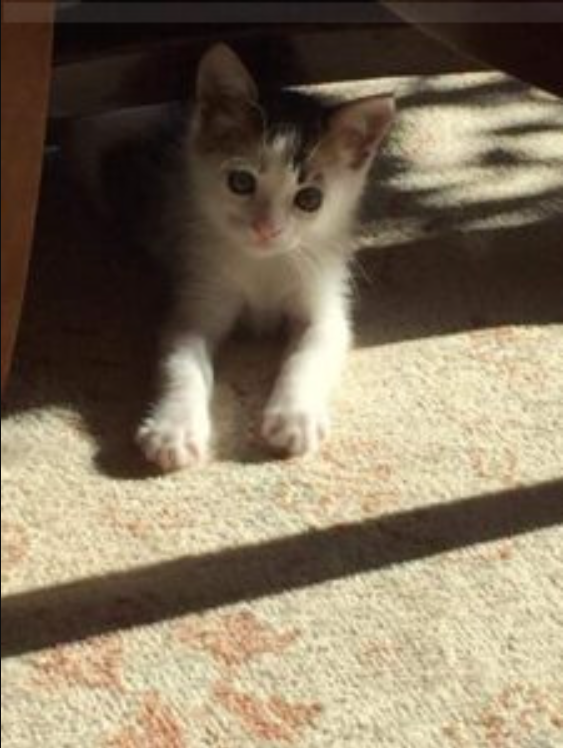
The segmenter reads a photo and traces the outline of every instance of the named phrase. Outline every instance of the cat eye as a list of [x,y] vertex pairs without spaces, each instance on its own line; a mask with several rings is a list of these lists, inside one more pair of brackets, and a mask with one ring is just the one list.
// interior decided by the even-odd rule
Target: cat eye
[[313,186],[305,187],[299,190],[295,196],[294,201],[295,205],[305,212],[315,212],[320,208],[323,200],[323,195],[320,189]]
[[249,171],[241,169],[233,170],[228,173],[227,182],[230,190],[237,195],[252,195],[256,190],[257,182],[255,176]]

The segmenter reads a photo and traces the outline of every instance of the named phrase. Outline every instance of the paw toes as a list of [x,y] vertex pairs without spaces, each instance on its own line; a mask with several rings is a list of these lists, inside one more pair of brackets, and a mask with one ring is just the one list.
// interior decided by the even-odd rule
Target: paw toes
[[156,419],[148,419],[141,426],[137,432],[136,441],[148,461],[153,463],[165,472],[169,472],[181,469],[189,465],[201,462],[205,459],[207,452],[207,436],[203,433],[198,435],[186,426],[164,421],[160,422]]
[[265,414],[262,430],[262,436],[268,442],[270,446],[294,456],[300,455],[317,451],[321,443],[328,433],[328,420],[323,413],[310,413],[302,411],[278,411]]

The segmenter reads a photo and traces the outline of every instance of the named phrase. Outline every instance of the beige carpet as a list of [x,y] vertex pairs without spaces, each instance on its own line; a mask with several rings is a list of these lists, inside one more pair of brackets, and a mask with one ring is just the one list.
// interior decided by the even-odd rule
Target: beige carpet
[[[358,343],[337,398],[334,438],[316,459],[271,462],[255,438],[255,424],[276,364],[277,343],[232,342],[221,356],[216,406],[220,435],[216,461],[208,467],[164,477],[148,474],[129,441],[146,393],[158,298],[146,269],[89,223],[58,180],[48,180],[20,349],[2,426],[3,736],[6,748],[344,748],[555,748],[563,744],[563,105],[553,99],[492,74],[396,81],[401,114],[374,184],[358,283]],[[376,83],[345,87],[344,93],[372,91]]]

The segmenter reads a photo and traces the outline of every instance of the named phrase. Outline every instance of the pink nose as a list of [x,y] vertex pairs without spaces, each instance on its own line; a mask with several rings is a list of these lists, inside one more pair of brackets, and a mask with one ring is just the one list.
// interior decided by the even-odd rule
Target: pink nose
[[254,233],[260,241],[269,241],[281,233],[281,229],[277,226],[268,218],[260,218],[254,220],[251,225]]

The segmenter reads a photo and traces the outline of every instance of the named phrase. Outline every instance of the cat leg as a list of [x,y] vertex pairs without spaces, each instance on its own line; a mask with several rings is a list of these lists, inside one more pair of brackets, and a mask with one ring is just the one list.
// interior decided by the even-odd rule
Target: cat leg
[[160,367],[160,391],[157,400],[137,432],[137,441],[147,459],[165,471],[177,470],[188,465],[204,461],[208,455],[211,433],[210,404],[213,386],[213,368],[212,359],[215,348],[231,327],[236,317],[235,305],[222,297],[221,309],[215,308],[212,313],[196,315],[197,324],[175,323],[168,334]]
[[330,395],[342,368],[351,340],[351,330],[344,304],[332,308],[329,314],[308,324],[296,339],[283,366],[265,411],[262,426],[262,435],[271,447],[292,455],[298,455],[316,451],[328,434],[329,426],[329,405]]

